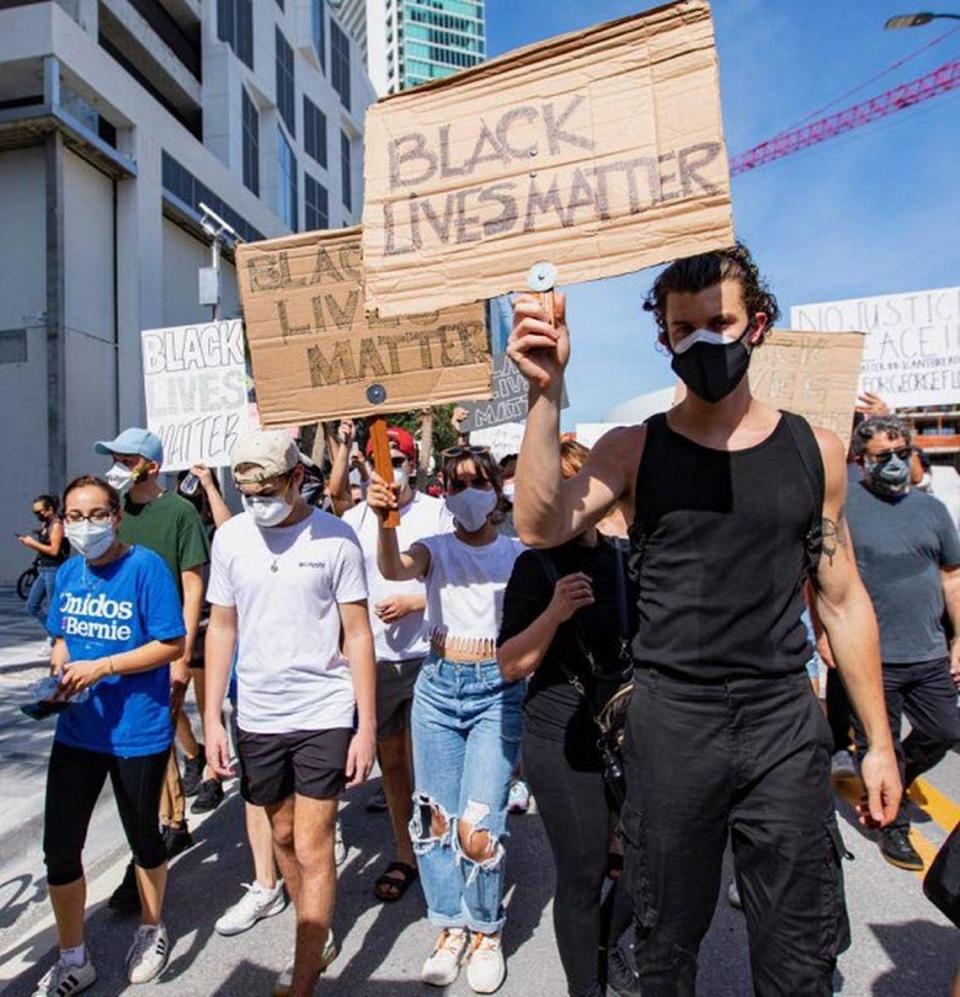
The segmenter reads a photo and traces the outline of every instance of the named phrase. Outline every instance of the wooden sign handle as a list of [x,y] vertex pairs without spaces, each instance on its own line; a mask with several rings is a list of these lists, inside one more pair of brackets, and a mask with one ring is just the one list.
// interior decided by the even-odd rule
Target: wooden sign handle
[[[370,437],[372,444],[375,468],[378,475],[388,484],[393,482],[393,470],[386,419],[382,416],[373,416],[368,422]],[[399,510],[389,510],[383,524],[388,528],[397,528],[400,523]]]
[[539,295],[541,302],[546,312],[547,320],[551,326],[556,327],[555,299],[554,292],[552,289],[545,292],[541,292]]

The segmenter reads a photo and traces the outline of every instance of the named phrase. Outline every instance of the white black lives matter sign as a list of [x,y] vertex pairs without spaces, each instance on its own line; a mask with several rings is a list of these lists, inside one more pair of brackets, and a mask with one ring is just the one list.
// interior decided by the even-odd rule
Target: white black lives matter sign
[[890,295],[883,295],[795,306],[791,310],[791,327],[798,331],[838,332],[861,331],[867,334],[860,372],[859,390],[879,394],[891,407],[902,408],[931,405],[953,405],[960,402],[960,286]]
[[148,427],[160,437],[164,446],[164,471],[178,471],[199,462],[214,466],[228,466],[231,451],[238,438],[254,421],[247,393],[247,380],[242,321],[236,320],[145,330],[141,334],[145,395]]
[[[505,354],[497,354],[493,360],[493,375],[492,380],[493,396],[489,401],[473,402],[463,402],[462,407],[469,413],[460,425],[462,431],[468,433],[514,422],[525,422],[528,412],[529,384],[509,357]],[[569,401],[564,387],[560,408],[568,408]]]

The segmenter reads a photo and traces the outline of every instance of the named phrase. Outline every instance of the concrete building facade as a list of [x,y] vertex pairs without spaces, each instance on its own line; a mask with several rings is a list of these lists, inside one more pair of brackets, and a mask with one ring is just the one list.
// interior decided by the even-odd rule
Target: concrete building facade
[[[0,549],[0,581],[10,581],[29,564],[30,554],[11,535],[33,528],[29,503],[38,492],[57,492],[75,474],[103,469],[103,461],[91,453],[91,441],[144,421],[140,330],[207,320],[211,310],[198,304],[198,268],[209,263],[209,240],[201,228],[200,201],[212,208],[248,241],[287,232],[354,224],[362,213],[362,117],[374,94],[357,49],[322,0],[68,0],[0,4],[0,229],[5,235],[0,253],[0,414],[7,467],[15,468],[0,496],[0,517],[8,528]],[[235,275],[229,250],[223,262],[223,317],[239,315]]]
[[344,26],[358,42],[364,55],[371,80],[379,96],[393,93],[433,79],[443,78],[482,61],[486,58],[484,0],[329,0],[336,5]]

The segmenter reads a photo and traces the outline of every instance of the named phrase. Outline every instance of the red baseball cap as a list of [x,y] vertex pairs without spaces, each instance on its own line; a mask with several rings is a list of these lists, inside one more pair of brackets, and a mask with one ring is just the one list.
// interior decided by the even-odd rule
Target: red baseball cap
[[[387,430],[387,435],[392,447],[394,447],[411,460],[416,460],[416,450],[414,438],[405,430],[396,426],[389,426]],[[366,447],[366,453],[367,457],[371,457],[373,453],[373,447],[372,440],[368,440]]]

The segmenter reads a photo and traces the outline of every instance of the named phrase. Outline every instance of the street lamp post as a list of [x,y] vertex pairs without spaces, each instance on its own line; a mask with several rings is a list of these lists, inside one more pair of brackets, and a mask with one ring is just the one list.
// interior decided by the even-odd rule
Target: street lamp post
[[221,278],[220,263],[222,238],[229,238],[234,245],[241,240],[239,235],[229,224],[210,208],[201,202],[199,206],[203,214],[201,223],[203,229],[211,238],[211,266],[200,268],[198,276],[200,304],[212,307],[212,319],[217,322],[220,318]]
[[960,14],[946,13],[919,12],[919,13],[892,16],[884,24],[885,30],[897,30],[917,27],[925,25],[936,19],[955,19],[960,20]]

